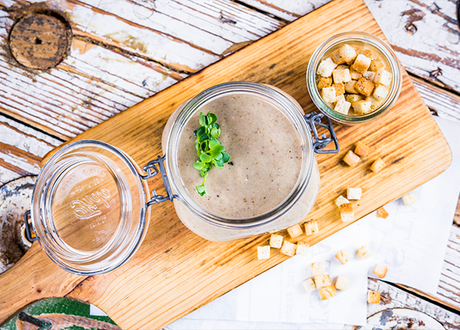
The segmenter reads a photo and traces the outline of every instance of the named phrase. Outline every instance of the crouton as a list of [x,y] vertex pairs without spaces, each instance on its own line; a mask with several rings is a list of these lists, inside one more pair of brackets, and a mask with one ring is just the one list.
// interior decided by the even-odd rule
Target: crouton
[[287,229],[288,232],[291,237],[291,238],[295,238],[303,234],[303,231],[299,224],[297,224]]
[[333,71],[337,66],[329,57],[328,59],[321,61],[317,69],[317,74],[324,77],[329,77],[331,76]]
[[365,259],[371,256],[372,254],[368,248],[367,246],[362,246],[362,247],[358,249],[356,253],[360,259]]
[[314,279],[317,289],[331,285],[331,280],[329,275],[317,275],[313,277],[315,278]]
[[331,87],[332,83],[332,77],[326,77],[320,76],[318,83],[318,89],[320,89],[320,90],[326,87]]
[[342,196],[339,196],[336,200],[335,202],[338,207],[340,207],[340,205],[344,204],[349,203],[349,200]]
[[339,65],[345,63],[345,59],[339,54],[339,49],[337,49],[330,54],[331,58],[335,64]]
[[374,83],[373,83],[369,80],[363,77],[359,78],[355,86],[355,90],[360,94],[367,96],[371,96],[374,89]]
[[352,259],[353,257],[352,253],[348,250],[347,249],[343,249],[334,256],[340,261],[342,265],[345,265],[348,261]]
[[410,205],[415,203],[416,202],[416,198],[414,194],[411,193],[404,195],[402,198],[405,205]]
[[370,65],[371,61],[371,59],[366,56],[362,54],[359,54],[356,58],[354,62],[351,66],[350,68],[358,72],[359,73],[364,74],[368,69]]
[[383,169],[386,165],[384,161],[380,158],[377,158],[373,163],[370,168],[373,172],[377,173]]
[[349,278],[345,276],[341,275],[339,275],[336,280],[335,283],[335,288],[342,291],[347,290],[349,282]]
[[319,288],[319,292],[321,300],[326,300],[336,296],[336,289],[334,286],[330,285],[331,286],[324,287],[320,289]]
[[343,60],[348,64],[350,65],[355,59],[357,54],[356,53],[355,49],[351,46],[347,44],[343,44],[338,50],[338,53],[342,60]]
[[309,247],[311,247],[307,244],[301,243],[297,243],[296,251],[296,255],[307,255]]
[[334,110],[340,113],[347,115],[351,106],[351,103],[346,101],[345,101],[344,97],[343,99],[338,100],[334,108]]
[[357,80],[362,77],[362,74],[352,69],[350,69],[350,75],[353,80]]
[[345,97],[346,101],[351,103],[361,100],[363,100],[363,96],[362,95],[354,94],[347,94],[349,95],[345,95]]
[[270,238],[270,240],[269,245],[273,248],[277,248],[277,249],[281,248],[283,240],[283,236],[275,234],[272,234]]
[[383,85],[377,85],[374,90],[374,91],[372,95],[373,97],[380,101],[382,101],[385,99],[389,92],[387,87]]
[[348,68],[346,69],[334,69],[332,73],[334,83],[342,83],[347,82],[351,80],[350,70]]
[[368,303],[371,304],[376,304],[380,303],[380,299],[381,297],[380,292],[372,291],[368,291],[367,300]]
[[313,277],[307,279],[302,282],[302,286],[303,286],[307,293],[310,293],[316,290],[316,285],[314,281]]
[[326,103],[335,103],[337,99],[336,91],[334,87],[326,87],[321,90],[321,95],[323,99]]
[[321,275],[325,273],[326,267],[326,263],[324,262],[316,262],[311,264],[311,274],[316,276],[317,275]]
[[367,157],[369,153],[369,147],[367,146],[363,143],[359,141],[356,145],[355,150],[354,152],[361,157]]
[[374,269],[373,272],[373,273],[381,279],[383,279],[385,277],[388,270],[387,266],[386,266],[383,264],[377,264]]
[[389,215],[387,211],[383,208],[385,207],[382,207],[378,209],[376,215],[378,218],[382,218],[386,219]]
[[348,82],[347,81],[344,85],[344,88],[347,93],[356,94],[358,94],[358,90],[357,92],[355,88],[356,82],[357,81],[352,80]]
[[295,255],[296,251],[296,244],[290,243],[292,242],[285,241],[284,242],[280,250],[280,252],[286,255],[291,257]]
[[310,221],[305,224],[305,232],[307,236],[308,236],[319,233],[319,229],[316,221]]
[[382,69],[377,71],[375,76],[374,81],[376,84],[380,84],[382,85],[389,86],[391,83],[392,78],[392,74],[389,72],[385,70]]
[[356,155],[353,151],[349,150],[343,159],[343,160],[347,165],[352,166],[356,165],[360,160],[360,157]]
[[377,72],[379,70],[384,68],[385,66],[385,65],[382,60],[383,59],[377,58],[371,61],[369,68],[370,71]]
[[370,113],[372,111],[371,107],[372,105],[371,101],[361,100],[355,102],[353,102],[352,105],[354,112],[359,115],[362,115]]
[[336,92],[336,96],[338,97],[343,94],[345,93],[345,87],[343,83],[335,83],[330,86],[334,88]]
[[360,200],[362,195],[362,189],[360,188],[347,188],[347,198],[350,200]]
[[349,222],[354,221],[354,212],[353,207],[351,203],[346,203],[339,206],[339,209],[342,222]]
[[258,259],[259,260],[269,259],[270,257],[270,246],[268,245],[266,246],[261,246],[257,247]]
[[370,71],[366,71],[363,75],[363,77],[371,81],[373,81],[375,77],[375,72]]
[[359,51],[359,54],[362,54],[369,58],[372,58],[373,54],[372,56],[372,51],[369,49],[361,49],[363,50]]

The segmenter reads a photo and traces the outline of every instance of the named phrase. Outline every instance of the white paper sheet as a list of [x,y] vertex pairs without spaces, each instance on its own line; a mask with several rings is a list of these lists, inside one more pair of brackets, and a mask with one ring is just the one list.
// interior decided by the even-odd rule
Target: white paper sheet
[[[296,256],[271,269],[185,317],[189,320],[220,320],[250,322],[293,323],[324,323],[319,327],[341,328],[344,323],[360,325],[365,324],[367,309],[366,297],[367,287],[367,270],[371,264],[370,260],[361,260],[356,257],[344,266],[335,257],[336,253],[344,248],[348,248],[353,253],[363,245],[369,245],[368,238],[369,225],[367,219],[358,222],[331,236],[310,248],[308,256]],[[328,262],[327,271],[333,281],[337,275],[347,276],[350,280],[348,291],[337,291],[337,297],[324,301],[320,300],[318,291],[307,294],[300,283],[311,275],[311,262],[324,261]],[[180,325],[172,324],[169,328],[174,329]],[[330,323],[339,323],[334,326]]]
[[[436,118],[437,122],[450,145],[453,156],[452,164],[445,172],[421,186],[412,192],[417,198],[416,204],[405,206],[400,198],[384,207],[390,215],[387,219],[376,218],[375,213],[368,216],[370,223],[371,247],[375,252],[373,263],[385,263],[389,268],[385,281],[401,283],[429,293],[436,293],[440,276],[449,235],[460,191],[460,124],[449,120]],[[369,276],[376,277],[372,272],[374,267],[370,267]]]
[[342,330],[344,326],[343,324],[310,324],[306,323],[302,324],[297,323],[281,323],[259,322],[245,322],[239,321],[217,320],[199,320],[183,318],[164,328],[166,330],[188,330],[192,329],[215,330],[243,329],[248,330],[252,329],[277,330],[317,330]]

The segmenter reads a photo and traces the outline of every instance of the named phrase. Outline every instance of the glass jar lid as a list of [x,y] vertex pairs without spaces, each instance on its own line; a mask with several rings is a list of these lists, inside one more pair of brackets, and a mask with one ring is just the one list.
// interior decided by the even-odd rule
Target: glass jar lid
[[133,160],[120,150],[100,141],[85,140],[68,144],[59,150],[52,156],[41,170],[34,189],[31,213],[33,228],[42,248],[51,259],[62,268],[73,273],[84,275],[100,274],[113,270],[129,259],[140,245],[146,233],[149,213],[148,206],[148,187],[140,174],[140,170]]

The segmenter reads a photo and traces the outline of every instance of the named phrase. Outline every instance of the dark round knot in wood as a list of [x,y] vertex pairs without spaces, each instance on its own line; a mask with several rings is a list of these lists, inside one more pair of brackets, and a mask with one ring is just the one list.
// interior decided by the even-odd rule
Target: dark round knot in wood
[[27,68],[45,70],[56,66],[66,57],[70,42],[70,30],[64,19],[45,13],[32,13],[19,19],[14,25],[11,30],[9,38],[9,47],[14,58],[21,64]]

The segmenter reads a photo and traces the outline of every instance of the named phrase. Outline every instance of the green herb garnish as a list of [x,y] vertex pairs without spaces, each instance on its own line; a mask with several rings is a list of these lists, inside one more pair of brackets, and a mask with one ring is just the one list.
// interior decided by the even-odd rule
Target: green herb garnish
[[225,148],[217,139],[221,132],[220,126],[217,122],[217,116],[209,111],[207,115],[201,112],[199,116],[199,122],[201,126],[198,130],[194,131],[196,138],[196,149],[199,160],[193,165],[195,169],[200,170],[200,175],[203,179],[202,185],[196,187],[197,193],[201,196],[207,194],[205,184],[207,176],[207,172],[214,166],[218,168],[223,168],[224,164],[229,162],[230,156],[228,153],[224,152]]

